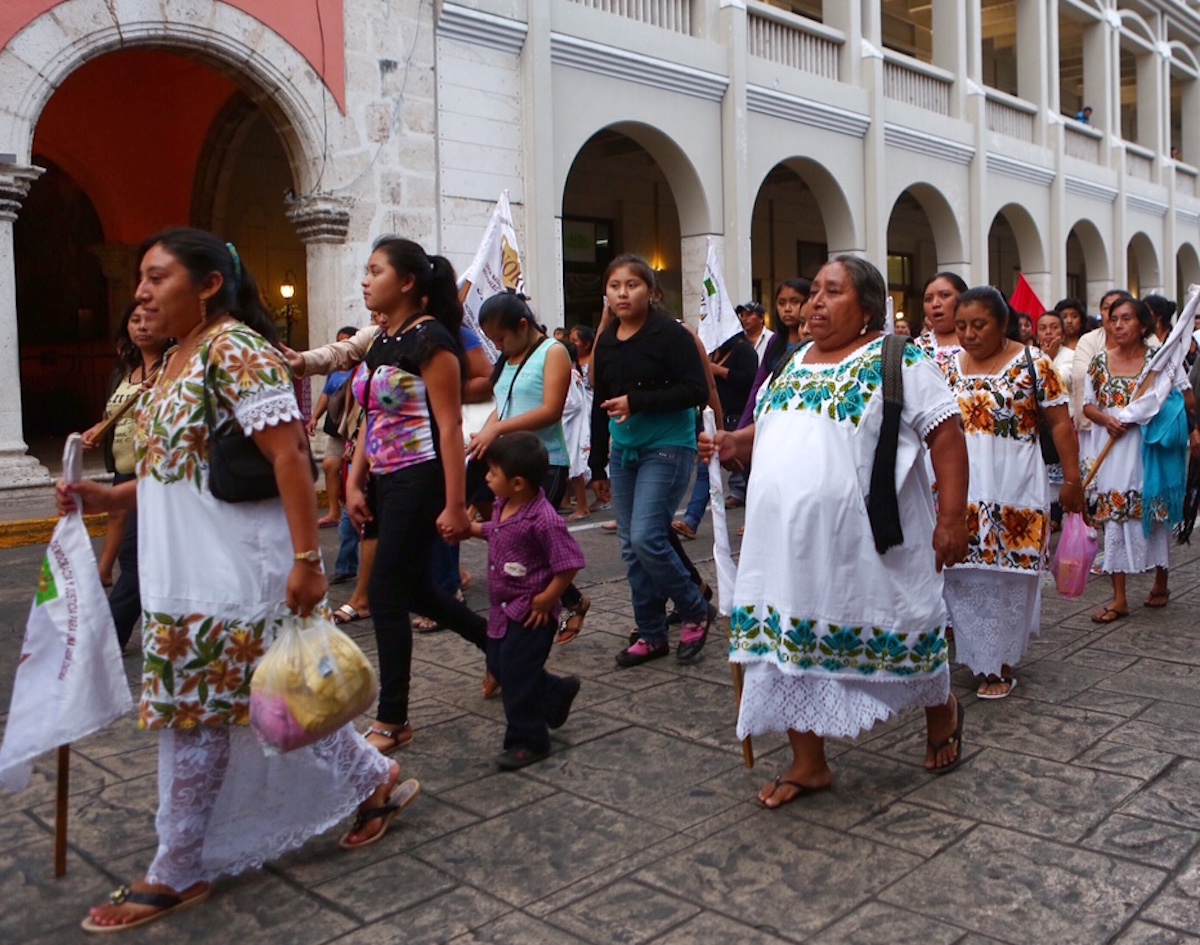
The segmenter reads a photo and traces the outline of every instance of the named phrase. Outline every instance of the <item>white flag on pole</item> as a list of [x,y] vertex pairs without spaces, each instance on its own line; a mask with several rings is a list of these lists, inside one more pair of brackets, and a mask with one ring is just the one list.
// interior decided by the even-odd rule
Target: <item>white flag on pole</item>
[[1149,364],[1147,377],[1152,380],[1145,392],[1116,414],[1118,420],[1124,423],[1146,424],[1159,413],[1184,370],[1184,360],[1190,346],[1196,310],[1200,303],[1200,286],[1194,284],[1189,287],[1187,300],[1183,310],[1177,317],[1170,333],[1161,346],[1154,353]]
[[524,292],[523,270],[507,190],[500,196],[473,261],[459,277],[459,291],[464,311],[464,324],[478,335],[486,353],[493,364],[500,354],[480,330],[478,320],[479,309],[485,300],[507,289]]
[[700,319],[698,333],[706,351],[712,353],[730,338],[743,330],[734,306],[728,295],[713,239],[708,236],[706,264],[704,272]]
[[[132,708],[131,691],[124,672],[115,629],[82,513],[78,509],[58,520],[44,559],[16,674],[7,725],[0,751],[0,786],[11,791],[23,790],[29,783],[34,757],[104,728]],[[80,480],[82,443],[79,434],[69,436],[64,453],[64,477],[69,483]]]
[[[732,557],[724,499],[722,472],[719,458],[715,451],[709,462],[709,480],[714,539],[714,563],[716,568],[718,609],[721,615],[728,616],[731,612],[736,570]],[[702,412],[704,431],[711,437],[715,437],[716,429],[715,416],[711,407],[706,406]]]

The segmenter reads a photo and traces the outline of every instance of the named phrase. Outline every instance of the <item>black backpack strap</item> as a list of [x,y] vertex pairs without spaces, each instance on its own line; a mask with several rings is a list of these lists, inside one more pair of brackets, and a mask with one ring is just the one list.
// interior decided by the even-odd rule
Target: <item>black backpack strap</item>
[[873,462],[867,508],[877,552],[883,554],[892,547],[902,544],[904,540],[899,513],[895,482],[895,472],[903,398],[902,368],[906,341],[903,336],[888,335],[883,338],[882,352],[883,398],[883,420]]

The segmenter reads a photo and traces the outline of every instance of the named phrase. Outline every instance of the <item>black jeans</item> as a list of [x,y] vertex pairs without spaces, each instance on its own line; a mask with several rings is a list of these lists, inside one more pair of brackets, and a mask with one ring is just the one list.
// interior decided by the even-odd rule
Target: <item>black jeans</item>
[[433,585],[431,565],[434,545],[438,538],[436,520],[445,505],[442,464],[435,460],[384,475],[371,477],[375,487],[373,513],[379,530],[375,561],[368,585],[368,600],[374,622],[380,669],[380,695],[377,720],[387,726],[407,723],[413,642],[410,614],[415,611],[454,631],[481,650],[486,651],[486,619]]
[[537,629],[531,629],[516,621],[509,621],[505,638],[487,640],[487,660],[489,669],[500,684],[507,725],[503,746],[505,750],[523,748],[539,754],[550,750],[548,720],[562,715],[569,694],[564,679],[548,673],[544,667],[557,630],[550,622]]
[[[141,614],[140,587],[138,570],[137,511],[136,505],[127,512],[123,535],[118,552],[119,575],[110,592],[109,599],[110,610],[116,629],[120,648],[123,653],[131,637],[134,626]],[[113,486],[134,480],[135,474],[117,474],[113,478]]]

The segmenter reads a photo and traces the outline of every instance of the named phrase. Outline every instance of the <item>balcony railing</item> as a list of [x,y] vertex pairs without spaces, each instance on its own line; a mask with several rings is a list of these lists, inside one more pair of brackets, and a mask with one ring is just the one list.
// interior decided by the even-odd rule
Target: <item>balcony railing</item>
[[839,54],[845,38],[841,33],[808,19],[749,0],[748,11],[747,46],[750,55],[782,65],[837,81],[839,77]]
[[986,92],[986,114],[987,126],[990,131],[1030,143],[1034,141],[1036,106],[997,90],[988,88]]
[[884,92],[886,97],[943,115],[950,115],[950,90],[953,84],[953,75],[946,71],[894,53],[889,50],[884,51]]
[[1100,163],[1101,157],[1100,149],[1102,133],[1081,123],[1074,122],[1068,119],[1065,123],[1064,134],[1064,152],[1068,156],[1093,163]]
[[691,34],[691,0],[572,0],[583,6],[620,16],[687,35]]
[[1175,190],[1183,195],[1197,196],[1197,178],[1200,173],[1195,167],[1175,162]]
[[1148,181],[1152,181],[1155,158],[1154,152],[1127,142],[1125,146],[1126,154],[1126,172],[1132,177]]

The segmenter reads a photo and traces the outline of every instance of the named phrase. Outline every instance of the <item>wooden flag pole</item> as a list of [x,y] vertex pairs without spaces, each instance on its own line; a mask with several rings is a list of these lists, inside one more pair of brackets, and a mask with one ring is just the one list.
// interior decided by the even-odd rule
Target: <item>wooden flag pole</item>
[[[740,663],[731,663],[731,668],[736,707],[739,713],[742,699],[744,680],[744,665]],[[747,769],[753,768],[755,763],[752,739],[748,734],[742,741],[742,749],[744,765]]]
[[67,869],[67,845],[70,745],[63,745],[58,748],[57,767],[55,830],[54,845],[54,870],[56,879],[65,876]]

